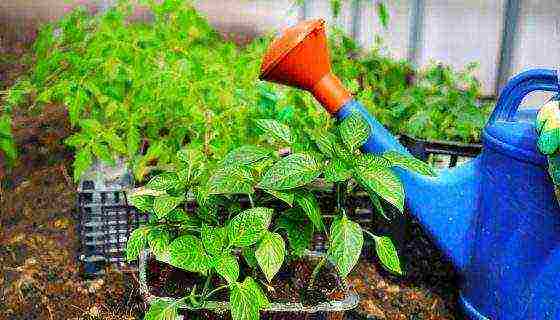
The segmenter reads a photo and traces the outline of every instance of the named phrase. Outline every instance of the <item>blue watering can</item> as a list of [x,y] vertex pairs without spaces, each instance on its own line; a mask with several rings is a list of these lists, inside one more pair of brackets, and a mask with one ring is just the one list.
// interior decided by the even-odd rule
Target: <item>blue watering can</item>
[[[554,193],[554,187],[547,172],[547,160],[536,148],[537,136],[533,122],[536,110],[517,112],[525,95],[537,90],[558,91],[558,77],[553,70],[538,69],[523,73],[512,79],[502,91],[496,106],[482,134],[483,152],[477,158],[457,168],[441,171],[438,177],[422,176],[410,171],[396,169],[405,187],[407,208],[420,222],[451,261],[461,276],[460,303],[466,315],[471,319],[560,319],[560,222],[560,209]],[[272,43],[263,61],[261,79],[292,86],[307,90],[335,117],[342,119],[354,112],[362,114],[371,126],[371,135],[362,149],[366,152],[379,153],[391,150],[408,153],[395,137],[390,133],[357,102],[331,72],[323,20],[308,20],[288,29]]]

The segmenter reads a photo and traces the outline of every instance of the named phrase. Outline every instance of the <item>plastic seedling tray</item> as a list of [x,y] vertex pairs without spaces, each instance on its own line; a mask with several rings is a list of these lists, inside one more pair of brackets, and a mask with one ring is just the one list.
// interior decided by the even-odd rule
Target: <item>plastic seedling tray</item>
[[85,277],[94,277],[104,273],[105,266],[112,265],[120,269],[131,267],[125,263],[124,254],[126,243],[132,231],[139,226],[147,221],[148,216],[137,212],[134,207],[128,205],[125,189],[132,187],[132,179],[128,171],[124,160],[119,160],[115,166],[109,166],[97,161],[83,177],[78,189],[77,207],[79,222],[77,227],[80,241],[80,248],[78,258],[83,265],[83,269]]
[[[301,303],[276,303],[272,302],[268,308],[262,311],[271,318],[275,318],[282,315],[305,319],[340,319],[345,312],[356,308],[359,302],[359,296],[347,285],[349,284],[338,277],[339,284],[345,293],[343,300],[322,302],[314,306],[305,306]],[[158,297],[152,294],[147,279],[147,269],[148,260],[153,257],[148,250],[144,250],[140,255],[139,259],[140,289],[142,295],[147,304],[149,304],[156,299],[160,298],[167,299],[172,299],[167,297]],[[207,301],[203,308],[210,311],[218,315],[223,314],[229,311],[229,302],[221,301]],[[315,259],[322,257],[322,253],[308,252],[308,258]],[[184,312],[192,311],[193,309],[186,305],[181,305],[179,308]],[[183,316],[179,316],[178,320],[183,318]]]

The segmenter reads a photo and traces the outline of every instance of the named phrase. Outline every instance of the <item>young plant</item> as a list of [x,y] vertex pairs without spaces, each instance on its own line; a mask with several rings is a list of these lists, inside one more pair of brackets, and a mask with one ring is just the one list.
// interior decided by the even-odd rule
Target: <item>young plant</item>
[[[134,260],[147,245],[156,258],[181,269],[196,273],[206,279],[203,289],[193,287],[189,295],[177,300],[160,299],[154,302],[146,315],[146,319],[166,319],[177,314],[179,306],[187,306],[193,309],[209,307],[212,295],[223,290],[229,290],[232,319],[258,319],[260,310],[267,308],[269,301],[258,282],[257,270],[270,282],[286,260],[304,256],[310,246],[314,233],[322,233],[328,242],[328,250],[314,270],[308,282],[311,289],[322,267],[330,260],[341,278],[346,278],[357,262],[363,246],[364,230],[346,214],[343,187],[356,183],[369,193],[373,203],[381,215],[385,217],[381,203],[385,201],[402,212],[404,205],[404,189],[398,177],[391,168],[398,166],[433,175],[432,169],[421,161],[391,151],[382,155],[362,154],[359,150],[369,136],[370,126],[358,113],[351,115],[330,131],[309,131],[303,135],[311,140],[308,144],[295,142],[300,134],[278,121],[267,119],[257,120],[256,124],[263,132],[267,147],[248,145],[233,149],[207,177],[203,156],[194,150],[180,151],[175,162],[175,170],[163,173],[151,179],[141,193],[130,199],[139,210],[151,213],[151,222],[133,232],[127,246],[127,260]],[[338,203],[334,211],[336,216],[330,225],[324,220],[313,186],[320,180],[336,184]],[[394,244],[390,238],[365,231],[366,235],[373,237],[380,262],[390,271],[401,275],[402,270]],[[196,209],[188,214],[184,209],[184,203],[190,198],[197,201]],[[248,275],[242,280],[239,260],[242,256],[251,270],[243,273]],[[213,276],[222,277],[224,285],[211,288]],[[248,209],[240,205],[240,198],[248,198]]]

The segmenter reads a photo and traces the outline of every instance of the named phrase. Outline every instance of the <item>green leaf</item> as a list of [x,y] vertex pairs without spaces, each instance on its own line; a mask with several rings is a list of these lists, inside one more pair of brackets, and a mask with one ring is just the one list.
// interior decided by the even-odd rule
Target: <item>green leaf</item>
[[392,166],[400,167],[414,171],[419,173],[423,175],[432,176],[437,176],[437,174],[433,168],[428,164],[422,161],[411,156],[402,154],[394,151],[390,151],[383,154],[383,157],[389,161]]
[[154,199],[153,211],[156,215],[158,219],[163,219],[169,213],[178,206],[184,201],[184,196],[173,196],[165,195],[163,196],[159,196]]
[[151,179],[146,185],[147,188],[158,191],[165,191],[172,190],[180,186],[180,182],[178,177],[176,173],[172,172],[166,172],[168,173],[163,173],[156,176]]
[[229,152],[223,161],[223,165],[227,166],[234,165],[250,165],[257,162],[270,157],[271,152],[267,149],[255,146],[250,145],[246,145],[233,150]]
[[378,195],[375,193],[368,193],[371,201],[376,210],[376,212],[382,216],[384,218],[388,220],[392,220],[386,215],[380,200]]
[[177,320],[178,316],[178,310],[177,303],[175,300],[163,298],[158,298],[152,302],[149,309],[144,316],[144,320]]
[[281,123],[276,120],[270,119],[260,119],[256,121],[257,125],[260,129],[264,131],[264,133],[272,138],[276,141],[283,142],[290,145],[293,143],[293,139],[291,131],[289,127]]
[[127,154],[127,148],[125,144],[122,140],[116,133],[112,132],[104,132],[103,134],[103,138],[112,149],[117,151],[118,152],[123,155]]
[[323,132],[319,133],[309,132],[310,135],[320,151],[325,155],[329,157],[335,156],[335,147],[338,143],[337,136],[329,132]]
[[134,157],[139,150],[141,141],[141,137],[140,133],[138,129],[135,125],[131,124],[130,123],[128,130],[126,138],[127,138],[127,148],[128,156],[132,158],[133,157]]
[[256,282],[250,277],[246,277],[243,283],[236,283],[231,287],[230,296],[230,303],[232,319],[235,320],[256,320],[260,319],[259,311],[269,306],[268,300]]
[[258,245],[255,254],[255,256],[260,267],[269,282],[270,282],[281,267],[283,263],[285,254],[285,244],[283,239],[278,233],[266,232],[263,236]]
[[149,195],[138,195],[136,196],[132,196],[128,199],[131,205],[138,209],[141,212],[150,212],[153,210],[154,202],[154,197]]
[[192,272],[206,273],[210,264],[210,259],[206,254],[201,240],[191,235],[184,235],[177,238],[171,243],[169,247],[170,259],[169,263],[176,267]]
[[399,275],[403,275],[400,262],[397,251],[390,237],[384,236],[380,237],[374,237],[375,245],[376,252],[383,266],[390,271],[395,273]]
[[315,227],[318,231],[322,231],[325,229],[322,218],[319,205],[316,199],[315,195],[309,192],[300,192],[296,194],[295,201],[297,204],[309,218]]
[[232,284],[236,282],[239,276],[239,265],[237,261],[236,257],[228,253],[225,253],[219,257],[216,262],[215,267],[216,272],[226,280],[228,284]]
[[150,230],[147,237],[149,246],[151,250],[154,255],[159,256],[167,252],[168,247],[171,240],[171,235],[168,230],[161,227],[157,227]]
[[137,259],[140,253],[145,247],[147,243],[148,239],[148,234],[152,229],[149,227],[139,227],[132,232],[127,242],[126,253],[126,258],[129,262]]
[[370,133],[370,126],[365,120],[362,115],[357,112],[353,112],[352,114],[345,118],[339,126],[338,129],[342,140],[348,149],[352,152],[357,148],[362,146],[368,138]]
[[257,186],[262,189],[279,190],[279,191],[293,189],[304,185],[313,181],[321,174],[322,166],[320,162],[310,154],[302,153],[296,153],[288,156],[275,163],[264,175],[261,181]]
[[239,166],[228,166],[218,169],[209,180],[209,188],[210,194],[249,194],[253,193],[253,178],[249,169]]
[[404,188],[398,177],[391,171],[391,169],[379,163],[377,159],[385,159],[368,154],[360,156],[355,163],[354,173],[354,177],[356,180],[366,191],[375,193],[390,203],[402,212],[404,208]]
[[243,211],[232,219],[228,227],[228,237],[231,244],[238,247],[243,247],[252,245],[256,243],[268,229],[273,211],[272,209],[262,207],[258,207]]
[[343,161],[337,158],[333,158],[325,168],[324,175],[326,181],[334,183],[335,182],[340,182],[345,181],[351,177],[352,173],[351,169],[349,169]]
[[169,222],[174,223],[181,223],[182,225],[189,226],[196,226],[196,218],[190,215],[182,209],[177,208],[168,213],[165,219]]
[[242,254],[246,262],[251,268],[255,268],[256,267],[258,263],[255,256],[255,251],[254,247],[250,246],[248,247],[243,247],[242,250]]
[[0,137],[0,151],[4,152],[5,157],[8,161],[6,162],[10,165],[8,166],[13,166],[18,155],[17,147],[14,140],[11,138],[4,138]]
[[89,148],[86,147],[81,149],[76,153],[74,163],[73,161],[74,175],[74,181],[78,182],[83,174],[88,170],[93,163],[92,155]]
[[222,250],[227,246],[227,229],[224,227],[213,227],[203,224],[201,230],[201,238],[205,248],[208,253],[212,256],[218,256],[222,254]]
[[[299,219],[292,216],[288,211],[278,218],[277,223],[278,228],[284,229],[286,231],[289,244],[293,254],[297,257],[302,257],[305,255],[306,251],[310,247],[313,236],[314,229],[312,223],[310,223],[304,219]],[[301,209],[296,209],[298,213]],[[304,217],[303,212],[300,216]]]
[[327,254],[334,263],[341,277],[346,278],[357,262],[361,253],[363,242],[363,233],[360,225],[350,220],[344,215],[332,223],[330,233],[330,244]]
[[264,191],[270,194],[276,198],[283,201],[289,205],[292,207],[295,199],[295,193],[291,192],[285,192],[281,191],[264,189]]
[[263,309],[269,307],[270,303],[268,299],[261,289],[257,282],[252,278],[250,277],[246,277],[243,283],[245,287],[246,287],[252,292],[256,299],[255,300],[260,309]]
[[205,165],[204,156],[199,150],[189,148],[187,149],[183,149],[177,152],[177,158],[180,163],[180,168],[178,172],[177,172],[179,180],[186,186],[195,184],[199,182],[200,178],[204,171],[203,169]]
[[377,14],[379,18],[381,25],[386,29],[387,29],[389,20],[389,14],[386,6],[385,3],[381,2],[378,2],[377,5]]

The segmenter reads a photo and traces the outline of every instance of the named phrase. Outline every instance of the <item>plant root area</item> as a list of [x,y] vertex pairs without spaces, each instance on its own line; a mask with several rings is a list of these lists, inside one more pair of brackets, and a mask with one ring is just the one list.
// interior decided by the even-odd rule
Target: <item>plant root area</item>
[[[8,171],[0,155],[0,319],[13,320],[25,319],[56,320],[78,319],[95,320],[101,319],[114,320],[142,319],[146,306],[139,294],[137,275],[122,273],[109,267],[103,276],[93,280],[84,279],[78,257],[79,240],[76,230],[77,218],[74,214],[76,187],[70,178],[72,153],[65,148],[62,141],[71,132],[63,106],[52,105],[45,108],[39,113],[35,110],[17,110],[14,115],[14,133],[20,156],[16,167]],[[369,252],[362,258],[348,280],[361,297],[359,308],[347,315],[347,319],[461,319],[456,310],[457,292],[453,270],[426,237],[417,224],[408,222],[400,251],[407,276],[401,278],[390,275],[379,266],[373,252]],[[0,61],[0,90],[4,90],[26,67],[14,62],[23,50],[6,53],[5,48],[0,48],[1,54],[13,54],[14,58]]]

